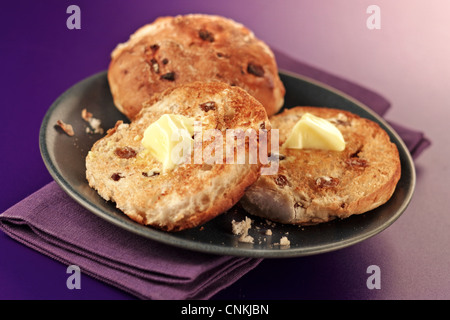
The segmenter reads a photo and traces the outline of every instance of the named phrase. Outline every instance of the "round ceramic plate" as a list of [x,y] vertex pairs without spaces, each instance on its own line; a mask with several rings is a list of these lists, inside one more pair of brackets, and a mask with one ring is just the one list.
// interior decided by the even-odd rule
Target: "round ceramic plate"
[[[89,186],[85,178],[85,158],[93,143],[103,136],[86,132],[88,125],[81,117],[81,110],[85,108],[101,121],[101,125],[106,130],[113,127],[117,120],[129,121],[114,107],[105,72],[101,72],[79,82],[59,97],[49,109],[42,123],[40,134],[40,148],[44,162],[53,178],[72,198],[89,210],[107,221],[146,238],[174,246],[192,250],[216,254],[268,258],[292,257],[316,254],[339,249],[358,243],[381,232],[393,223],[404,211],[409,203],[413,193],[415,184],[415,173],[412,159],[402,140],[385,121],[363,104],[336,90],[313,80],[284,72],[279,72],[286,89],[285,108],[301,105],[331,107],[349,111],[379,123],[388,133],[391,139],[397,146],[400,154],[402,170],[401,178],[392,197],[386,204],[364,214],[313,226],[303,227],[274,223],[249,215],[238,205],[200,227],[173,233],[169,233],[138,224],[115,208],[115,204],[104,200]],[[254,244],[238,242],[239,238],[231,232],[231,221],[242,221],[247,215],[254,221],[249,233],[254,239]],[[58,119],[72,125],[76,134],[72,137],[64,134],[56,124]],[[289,246],[280,246],[280,240],[284,235],[291,241]],[[268,228],[272,231],[272,235],[265,235]]]

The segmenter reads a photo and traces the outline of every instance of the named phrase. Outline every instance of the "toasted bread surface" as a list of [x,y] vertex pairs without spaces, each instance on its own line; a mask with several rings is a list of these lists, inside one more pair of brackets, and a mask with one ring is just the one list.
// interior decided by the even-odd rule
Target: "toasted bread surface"
[[376,123],[348,112],[336,109],[313,107],[294,107],[270,118],[272,129],[279,129],[280,147],[284,142],[295,124],[305,112],[330,120],[341,132],[346,142],[345,151],[333,151],[313,149],[296,149],[280,148],[278,174],[262,176],[247,191],[241,201],[242,205],[249,213],[283,223],[305,225],[321,223],[337,218],[344,218],[369,211],[387,202],[392,195],[400,178],[401,170],[398,148],[391,142],[387,133]]
[[202,14],[191,14],[172,17],[160,17],[153,22],[140,28],[130,36],[129,40],[120,44],[113,50],[108,71],[108,80],[116,107],[130,119],[134,118],[147,100],[155,93],[161,92],[168,88],[195,81],[219,81],[243,88],[263,104],[269,116],[276,113],[283,106],[285,89],[279,77],[274,54],[268,46],[243,25],[232,20],[218,16]]
[[[198,226],[227,210],[239,201],[247,187],[256,181],[259,175],[260,163],[247,161],[241,164],[231,164],[225,160],[212,163],[199,162],[193,159],[177,166],[173,170],[164,173],[161,164],[142,146],[141,142],[145,129],[163,115],[169,113],[182,115],[194,119],[202,124],[203,133],[209,129],[216,129],[224,135],[227,129],[252,129],[257,130],[262,126],[269,130],[270,124],[264,108],[258,101],[242,89],[217,82],[212,83],[195,82],[168,89],[153,97],[130,124],[120,122],[103,137],[95,143],[86,158],[86,177],[90,185],[106,200],[115,202],[117,207],[132,219],[144,225],[149,225],[168,231],[177,231]],[[200,147],[204,153],[213,140],[203,142]],[[247,156],[249,148],[247,144],[245,150]]]

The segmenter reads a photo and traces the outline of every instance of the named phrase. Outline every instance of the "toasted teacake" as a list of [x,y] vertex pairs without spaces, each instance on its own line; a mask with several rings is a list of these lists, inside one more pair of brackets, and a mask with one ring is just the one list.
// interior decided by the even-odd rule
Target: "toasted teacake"
[[[264,107],[243,89],[218,82],[194,82],[169,89],[154,97],[140,112],[130,124],[118,122],[114,128],[109,130],[106,135],[95,143],[86,158],[86,176],[90,186],[96,190],[106,200],[115,202],[117,207],[132,219],[142,224],[169,231],[177,231],[197,226],[215,217],[235,205],[243,195],[246,188],[256,181],[260,173],[261,163],[257,162],[232,163],[227,162],[224,155],[223,161],[197,162],[193,151],[191,161],[186,161],[167,172],[163,171],[162,163],[155,159],[141,143],[146,128],[165,114],[173,114],[182,115],[201,123],[203,133],[210,129],[225,135],[228,129],[258,130],[262,127],[270,131],[270,125]],[[205,153],[212,140],[201,143],[201,150]],[[249,148],[247,144],[244,152],[248,155]]]
[[153,94],[178,85],[195,81],[218,81],[241,87],[261,102],[269,116],[276,113],[283,106],[285,89],[279,77],[275,57],[269,46],[255,36],[253,32],[241,24],[230,19],[215,15],[197,14],[190,14],[171,17],[161,17],[135,31],[126,42],[120,44],[113,50],[108,71],[108,79],[115,106],[130,119],[134,118],[143,105]]
[[346,111],[328,108],[310,107],[294,107],[270,118],[272,130],[279,129],[280,146],[285,142],[292,128],[306,112],[328,120],[340,130],[346,142],[345,151],[334,151],[315,149],[292,149],[280,147],[280,155],[272,155],[280,162],[277,174],[261,176],[247,191],[241,201],[242,205],[249,213],[283,223],[306,225],[326,222],[336,218],[344,218],[369,211],[387,202],[392,195],[400,178],[401,170],[399,155],[396,145],[390,141],[388,134],[376,123]]

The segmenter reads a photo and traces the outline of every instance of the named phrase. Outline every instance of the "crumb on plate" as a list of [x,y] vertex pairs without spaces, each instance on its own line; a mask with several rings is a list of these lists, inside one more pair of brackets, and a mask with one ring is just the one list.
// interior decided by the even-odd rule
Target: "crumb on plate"
[[239,242],[253,243],[254,242],[254,238],[248,234],[248,232],[251,227],[252,220],[250,218],[246,217],[245,219],[239,222],[238,222],[233,219],[232,222],[232,230],[233,234],[241,236],[239,238]]
[[74,131],[72,125],[66,123],[61,120],[57,120],[57,124],[66,134],[70,136],[74,136]]

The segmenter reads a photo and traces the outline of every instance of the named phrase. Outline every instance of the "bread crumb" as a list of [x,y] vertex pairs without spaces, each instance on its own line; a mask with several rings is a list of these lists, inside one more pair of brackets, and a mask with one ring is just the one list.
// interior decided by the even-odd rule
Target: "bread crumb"
[[74,132],[72,125],[65,123],[61,120],[57,120],[57,124],[66,134],[70,136],[74,136],[75,133]]
[[275,222],[271,221],[272,220],[265,219],[266,224],[273,227],[276,225]]
[[290,242],[286,236],[283,236],[280,240],[280,246],[290,246]]
[[91,128],[86,128],[86,132],[89,133],[103,134],[104,133],[104,129],[101,126],[101,121],[98,119],[93,117],[92,113],[88,112],[85,107],[81,113],[81,117],[87,122],[88,122]]
[[272,233],[271,229],[267,229],[265,234],[268,235],[272,235]]
[[88,122],[94,131],[94,133],[96,133],[103,134],[104,130],[101,126],[101,121],[99,119],[93,118]]
[[232,230],[233,234],[241,236],[239,238],[239,242],[253,243],[254,242],[254,238],[248,234],[248,232],[251,227],[252,221],[250,218],[246,217],[245,219],[239,222],[238,222],[233,219],[232,222]]
[[252,220],[250,218],[246,217],[245,219],[239,222],[233,219],[232,222],[232,230],[233,234],[238,235],[244,235],[248,234],[248,231],[251,227]]
[[84,108],[81,113],[82,118],[86,121],[89,122],[93,115]]
[[242,236],[239,238],[239,242],[250,243],[254,243],[254,238],[252,236],[248,235],[244,236]]

